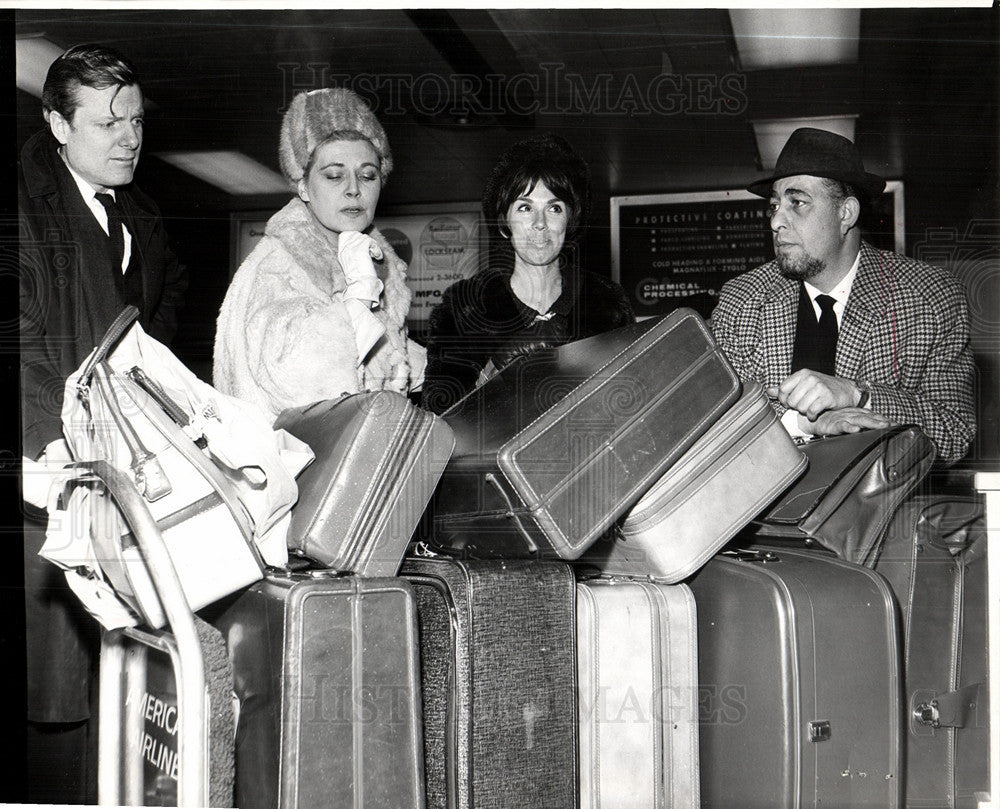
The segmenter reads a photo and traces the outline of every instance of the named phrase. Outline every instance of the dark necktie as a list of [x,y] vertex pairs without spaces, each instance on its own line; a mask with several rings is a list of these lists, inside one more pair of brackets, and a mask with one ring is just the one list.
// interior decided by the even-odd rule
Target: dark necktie
[[124,251],[123,224],[120,209],[116,201],[109,193],[96,193],[95,197],[105,209],[108,217],[108,231],[111,249],[112,260],[114,269],[121,273]]
[[832,296],[821,294],[814,299],[822,311],[818,322],[817,337],[817,347],[819,355],[823,360],[822,364],[829,374],[834,373],[838,331],[837,318],[833,308],[836,301]]

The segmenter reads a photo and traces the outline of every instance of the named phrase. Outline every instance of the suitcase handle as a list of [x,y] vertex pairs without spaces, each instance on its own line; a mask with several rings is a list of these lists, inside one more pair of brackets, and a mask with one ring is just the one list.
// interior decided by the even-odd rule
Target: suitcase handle
[[741,562],[754,562],[769,563],[781,561],[780,555],[771,551],[762,550],[740,549],[732,549],[721,552],[721,555],[735,559]]
[[512,520],[518,532],[524,541],[529,552],[533,554],[537,554],[539,550],[538,546],[524,527],[518,515],[515,510],[510,498],[502,487],[493,473],[487,473],[485,476],[485,481],[492,486],[504,502],[507,510],[505,516]]

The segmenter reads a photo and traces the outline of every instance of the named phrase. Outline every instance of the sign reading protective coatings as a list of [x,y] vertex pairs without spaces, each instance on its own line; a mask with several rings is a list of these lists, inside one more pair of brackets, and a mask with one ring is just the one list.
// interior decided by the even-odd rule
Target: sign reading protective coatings
[[[707,318],[716,304],[723,283],[774,258],[766,200],[743,190],[720,191],[617,197],[611,198],[612,278],[622,284],[638,317],[663,315],[680,306],[689,306]],[[881,199],[868,208],[861,221],[864,237],[876,247],[903,253],[903,221],[902,182],[891,181]]]

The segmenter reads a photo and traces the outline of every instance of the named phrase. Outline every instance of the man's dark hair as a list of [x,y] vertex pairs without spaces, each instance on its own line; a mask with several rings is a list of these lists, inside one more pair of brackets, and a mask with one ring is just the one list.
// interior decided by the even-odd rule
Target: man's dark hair
[[79,103],[77,90],[82,84],[100,91],[114,85],[119,88],[139,84],[138,76],[134,66],[128,59],[110,47],[96,44],[85,44],[72,47],[60,56],[49,68],[43,89],[42,100],[43,112],[47,120],[49,112],[56,111],[70,122]]
[[590,178],[588,166],[573,150],[567,141],[560,136],[545,134],[514,143],[502,156],[491,172],[484,190],[483,202],[484,214],[489,225],[502,233],[507,229],[506,219],[509,206],[528,189],[528,194],[540,182],[544,183],[556,197],[566,203],[568,216],[566,243],[573,241],[589,211],[590,195]]
[[861,210],[864,211],[868,205],[869,201],[866,195],[850,184],[829,178],[822,178],[824,186],[835,202],[839,206],[847,197],[853,197],[858,200]]

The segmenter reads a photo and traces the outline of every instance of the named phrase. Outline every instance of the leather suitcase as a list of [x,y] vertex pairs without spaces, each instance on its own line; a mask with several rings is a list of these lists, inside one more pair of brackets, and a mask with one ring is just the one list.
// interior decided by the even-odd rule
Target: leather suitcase
[[989,723],[986,554],[987,541],[982,503],[973,497],[917,496],[903,503],[891,522],[875,570],[887,579],[901,607],[904,643],[905,675],[904,701],[906,721],[906,805],[915,809],[935,807],[977,807],[977,793],[989,793]]
[[601,578],[581,581],[577,586],[577,634],[580,726],[580,809],[696,809],[699,805],[699,773],[696,624],[694,596],[685,584],[667,585],[623,579]]
[[335,577],[321,570],[311,574],[272,574],[220,608],[211,621],[225,634],[234,673],[234,692],[239,702],[236,738],[236,805],[242,809],[306,809],[334,805],[379,809],[424,807],[424,792],[416,612],[413,592],[405,580],[390,578]]
[[440,418],[411,404],[406,397],[389,390],[359,394],[283,411],[274,424],[309,444],[317,459],[298,476],[299,499],[292,511],[288,540],[289,547],[331,569],[372,577],[395,575],[413,533],[425,509],[455,444],[451,429]]
[[885,581],[869,569],[817,552],[752,548],[735,556],[715,556],[690,582],[697,603],[700,709],[701,798],[703,807],[731,807],[735,809],[791,807],[876,807],[884,809],[901,806],[903,784],[900,652],[895,601]]
[[575,560],[661,476],[740,396],[741,382],[716,345],[703,320],[691,310],[680,309],[662,319],[646,321],[520,358],[442,414],[456,434],[456,450],[443,476],[434,503],[434,533],[429,541],[444,552],[482,557],[551,556]]
[[619,525],[591,547],[582,558],[607,573],[646,576],[665,583],[679,582],[696,571],[807,468],[807,458],[792,442],[759,384],[747,385],[741,398],[680,458],[627,513]]
[[419,610],[427,805],[435,809],[550,809],[577,806],[577,737],[575,583],[572,570],[564,563],[544,561],[465,561],[438,559],[406,559],[401,572],[412,584]]

